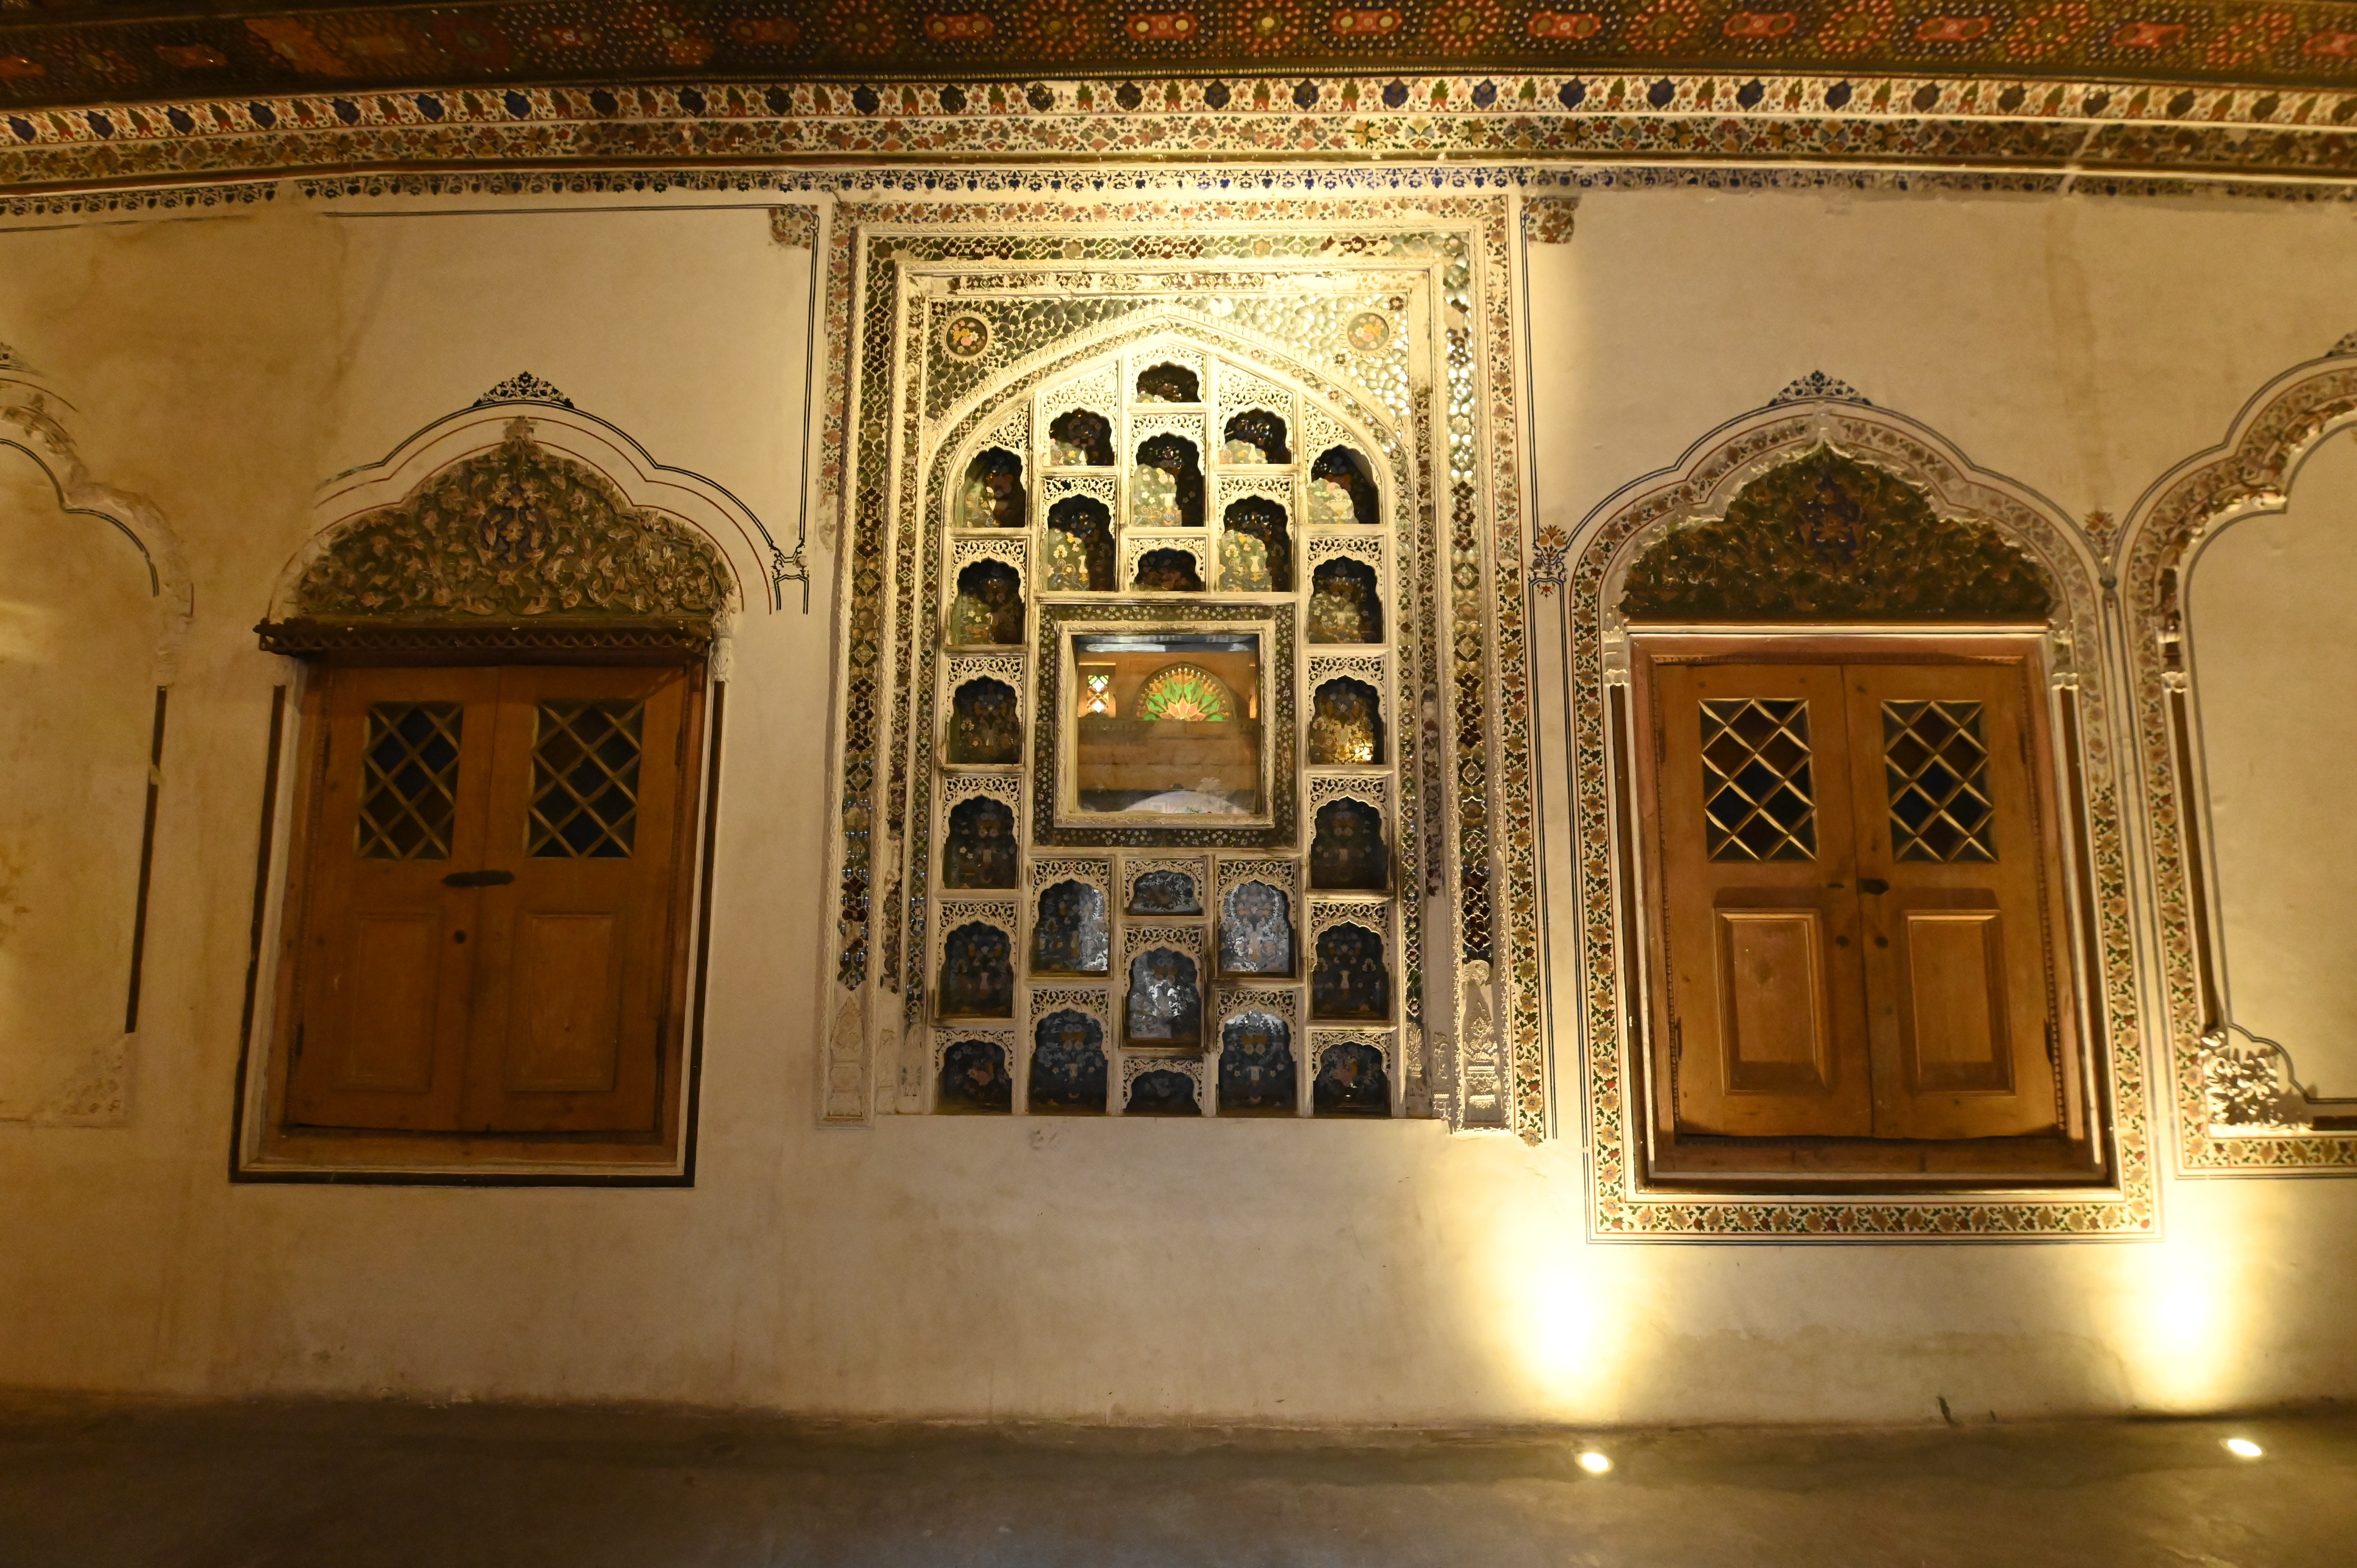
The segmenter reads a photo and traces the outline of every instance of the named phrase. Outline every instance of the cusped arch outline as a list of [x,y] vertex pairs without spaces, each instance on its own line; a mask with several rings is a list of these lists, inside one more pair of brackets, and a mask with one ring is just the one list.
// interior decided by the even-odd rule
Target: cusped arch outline
[[2201,783],[2198,695],[2192,691],[2183,607],[2184,586],[2207,544],[2235,523],[2284,513],[2300,467],[2327,438],[2357,425],[2357,332],[2325,355],[2281,372],[2244,403],[2221,443],[2181,462],[2147,489],[2130,510],[2120,536],[2121,585],[2147,814],[2179,1169],[2187,1174],[2350,1174],[2357,1171],[2357,1126],[2319,1131],[2319,1114],[2347,1118],[2357,1105],[2312,1100],[2299,1084],[2286,1047],[2248,1034],[2231,1019],[2214,892],[2206,792]]
[[81,453],[77,433],[83,422],[79,409],[54,385],[27,367],[8,346],[0,343],[0,445],[24,453],[48,480],[61,509],[69,514],[93,517],[109,523],[140,553],[156,612],[151,659],[152,682],[158,686],[172,685],[193,614],[193,589],[178,536],[154,502],[145,496],[102,483],[91,475]]
[[[693,553],[708,554],[719,584],[715,604],[687,612],[710,621],[715,663],[725,675],[726,651],[754,584],[767,611],[780,608],[782,585],[797,569],[795,557],[781,550],[756,513],[726,487],[698,473],[658,463],[635,439],[609,422],[574,407],[545,383],[520,375],[471,405],[422,427],[379,461],[339,473],[318,487],[305,542],[285,564],[271,592],[264,625],[285,626],[312,610],[307,585],[319,582],[336,552],[362,532],[420,504],[431,487],[447,477],[515,454],[542,478],[578,489],[592,505],[659,544],[669,532]],[[523,610],[528,615],[570,611],[578,606],[553,604]],[[628,617],[630,607],[601,607],[608,616]]]
[[[2140,1032],[2124,825],[2101,641],[2104,570],[2100,549],[2058,504],[2024,483],[1976,466],[1957,446],[1922,423],[1842,393],[1792,388],[1772,403],[1726,422],[1691,445],[1675,464],[1631,482],[1595,507],[1575,529],[1541,528],[1534,542],[1534,587],[1564,599],[1573,832],[1568,918],[1578,934],[1579,1090],[1592,1144],[1590,1226],[1599,1239],[2139,1236],[2154,1233],[2158,1223],[2144,1047]],[[1755,480],[1822,447],[1896,478],[1921,493],[1937,517],[1982,523],[2029,556],[2057,595],[2045,628],[2052,683],[2072,689],[2079,728],[2074,757],[2089,876],[2087,964],[2103,1055],[2097,1068],[2112,1111],[2116,1185],[2108,1191],[2001,1196],[1725,1197],[1647,1190],[1638,1177],[1644,1128],[1629,1061],[1642,1046],[1632,1026],[1640,1010],[1624,949],[1631,939],[1620,889],[1631,854],[1613,804],[1618,754],[1608,693],[1628,682],[1627,624],[1619,604],[1630,564],[1674,527],[1726,516],[1729,503]]]
[[[1393,421],[1346,388],[1314,390],[1295,352],[1273,338],[1167,305],[1156,306],[1056,341],[1013,362],[976,386],[930,424],[947,434],[934,452],[927,495],[951,496],[954,479],[980,452],[998,443],[1000,415],[1013,401],[1036,394],[1047,382],[1078,379],[1105,361],[1117,362],[1125,353],[1146,360],[1160,347],[1208,352],[1288,390],[1301,400],[1302,410],[1329,418],[1350,440],[1362,444],[1370,461],[1389,465],[1394,493],[1383,499],[1392,505],[1406,496],[1412,456]],[[1288,435],[1297,465],[1307,470],[1305,420],[1296,419]],[[1207,438],[1216,446],[1217,413],[1207,415]],[[1129,459],[1118,452],[1113,474]],[[1026,473],[1025,485],[1035,486],[1039,478]],[[1200,456],[1208,470],[1210,453]]]

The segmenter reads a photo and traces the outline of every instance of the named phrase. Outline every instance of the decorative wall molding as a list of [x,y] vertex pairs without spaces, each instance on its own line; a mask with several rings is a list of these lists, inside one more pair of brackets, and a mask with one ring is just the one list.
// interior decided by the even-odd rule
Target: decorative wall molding
[[[1737,1238],[2024,1238],[2157,1234],[2158,1216],[2147,1083],[2151,1069],[2142,1029],[2116,748],[2122,741],[2100,648],[2107,569],[2095,542],[2055,503],[2018,482],[1978,467],[1937,433],[1906,416],[1837,396],[1770,404],[1729,421],[1692,445],[1675,465],[1623,486],[1574,528],[1537,541],[1542,574],[1563,589],[1572,827],[1569,881],[1547,887],[1551,918],[1577,934],[1578,969],[1558,978],[1558,1017],[1576,1016],[1581,1066],[1577,1100],[1592,1152],[1590,1225],[1598,1239]],[[1726,1196],[1652,1188],[1644,1176],[1643,1041],[1638,999],[1624,993],[1626,929],[1619,893],[1626,852],[1616,837],[1608,705],[1626,678],[1625,625],[1617,609],[1628,567],[1663,534],[1701,519],[1719,518],[1753,480],[1825,447],[1919,490],[1933,514],[1982,526],[2031,561],[2055,596],[2044,630],[2057,680],[2072,685],[2084,800],[2091,958],[2099,1084],[2111,1109],[2113,1185],[2107,1188],[1991,1195]]]
[[2224,955],[2209,854],[2207,805],[2201,793],[2198,694],[2189,682],[2182,602],[2185,584],[2203,545],[2231,523],[2285,510],[2295,474],[2322,440],[2357,423],[2357,334],[2350,334],[2325,354],[2278,376],[2244,403],[2222,444],[2184,462],[2152,486],[2130,510],[2118,540],[2117,561],[2135,698],[2158,929],[2162,1010],[2171,1064],[2169,1081],[2179,1169],[2188,1175],[2357,1173],[2357,1105],[2314,1099],[2296,1078],[2291,1049],[2249,1034],[2227,1015]]
[[[1100,77],[868,83],[769,78],[735,84],[614,80],[603,86],[354,91],[329,79],[309,92],[258,83],[250,93],[124,102],[96,80],[76,106],[0,110],[0,192],[85,196],[105,210],[136,209],[156,199],[124,188],[309,176],[303,195],[423,188],[514,164],[526,188],[714,179],[740,189],[847,189],[856,182],[831,173],[812,183],[768,183],[761,170],[806,159],[914,165],[922,188],[939,190],[941,166],[1188,147],[1209,158],[1360,161],[1361,189],[1401,176],[1380,160],[1587,164],[1600,184],[1685,180],[1675,166],[1707,166],[1705,183],[1775,179],[1846,180],[1865,174],[1952,177],[1964,188],[2106,190],[2225,185],[2249,196],[2331,194],[2357,172],[2357,82],[2141,84],[2112,76],[2137,56],[2110,49],[2093,74],[2061,80],[1978,72],[1953,55],[1878,69],[1861,56],[1791,74],[1745,41],[1743,62],[1725,70],[1634,64],[1582,73],[1326,74],[1294,81],[1165,78],[1150,86]],[[2357,41],[2342,52],[2294,57],[2337,79],[2357,68]],[[2311,35],[2357,40],[2343,21]],[[203,201],[269,199],[217,189]],[[29,91],[21,74],[7,84],[19,105]],[[1006,190],[1039,177],[1008,170]]]
[[[1755,476],[1729,499],[1722,517],[1687,521],[1659,533],[1626,570],[1619,609],[1627,618],[1673,621],[2045,620],[2054,598],[2033,561],[1989,523],[1936,513],[1925,494],[1886,468],[1823,445]],[[1789,388],[1770,407],[1797,401]]]
[[156,686],[173,685],[193,607],[193,588],[178,536],[157,506],[146,497],[100,482],[91,472],[81,454],[78,435],[84,423],[80,410],[57,387],[33,371],[16,350],[0,343],[0,444],[24,453],[45,474],[65,512],[103,520],[123,534],[142,555],[156,614],[150,631],[152,680]]
[[307,558],[286,599],[294,619],[421,622],[590,618],[714,622],[729,609],[735,588],[723,560],[700,534],[652,509],[637,509],[596,469],[544,447],[534,438],[533,420],[519,414],[506,422],[499,446],[437,470],[399,504],[365,512],[337,526]]
[[397,622],[415,628],[500,621],[528,640],[565,637],[558,624],[702,625],[721,676],[748,584],[757,584],[766,609],[776,610],[797,566],[756,514],[726,488],[702,475],[660,464],[618,426],[576,407],[554,385],[527,371],[504,381],[464,409],[425,425],[380,460],[328,479],[315,496],[309,538],[280,574],[264,620],[287,652],[320,651],[321,627],[350,622],[382,640]]
[[1768,403],[1770,407],[1794,403],[1830,400],[1845,401],[1866,404],[1869,402],[1848,384],[1818,370],[1794,380]]

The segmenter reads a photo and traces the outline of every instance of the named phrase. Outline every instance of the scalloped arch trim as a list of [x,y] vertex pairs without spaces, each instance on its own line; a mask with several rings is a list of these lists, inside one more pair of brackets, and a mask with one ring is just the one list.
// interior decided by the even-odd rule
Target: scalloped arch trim
[[341,527],[303,571],[291,594],[291,608],[305,618],[450,621],[565,617],[716,621],[728,607],[730,577],[726,565],[697,530],[661,511],[632,506],[612,483],[587,465],[539,445],[530,418],[511,420],[499,446],[437,469],[395,505],[368,511]]
[[1730,500],[1723,516],[1673,527],[1630,566],[1620,608],[1630,618],[1663,620],[2044,620],[2055,605],[2052,588],[2031,558],[1986,522],[1939,517],[1923,492],[1894,474],[1824,445],[1756,477]]

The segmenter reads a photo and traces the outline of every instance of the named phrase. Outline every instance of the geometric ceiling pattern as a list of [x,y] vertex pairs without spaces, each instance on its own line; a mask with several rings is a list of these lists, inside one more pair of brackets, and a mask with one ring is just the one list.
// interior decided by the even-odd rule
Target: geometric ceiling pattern
[[402,8],[324,3],[254,6],[196,0],[0,0],[0,110],[331,91],[637,82],[842,81],[846,90],[904,81],[1025,85],[1028,73],[1094,78],[1145,92],[1157,81],[1501,71],[1561,75],[1727,73],[1730,93],[1752,75],[1967,78],[2357,88],[2357,4],[2338,0],[565,0]]

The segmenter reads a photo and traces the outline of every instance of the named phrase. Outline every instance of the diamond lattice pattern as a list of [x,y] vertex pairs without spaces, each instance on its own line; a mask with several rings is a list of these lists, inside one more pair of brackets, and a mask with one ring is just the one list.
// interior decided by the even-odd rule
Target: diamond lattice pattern
[[1815,859],[1816,841],[1806,699],[1738,699],[1705,700],[1700,705],[1705,814],[1708,858],[1713,861],[1808,861]]
[[571,701],[544,703],[538,706],[533,753],[533,780],[529,829],[529,853],[534,857],[618,858],[630,856],[633,847],[644,702]]
[[1994,807],[1987,789],[1987,750],[1982,736],[1981,703],[1913,701],[1884,703],[1885,757],[1894,857],[1900,861],[1994,862]]
[[444,859],[449,857],[463,716],[460,703],[373,703],[368,712],[362,784],[356,834],[356,852],[363,858],[395,860]]

